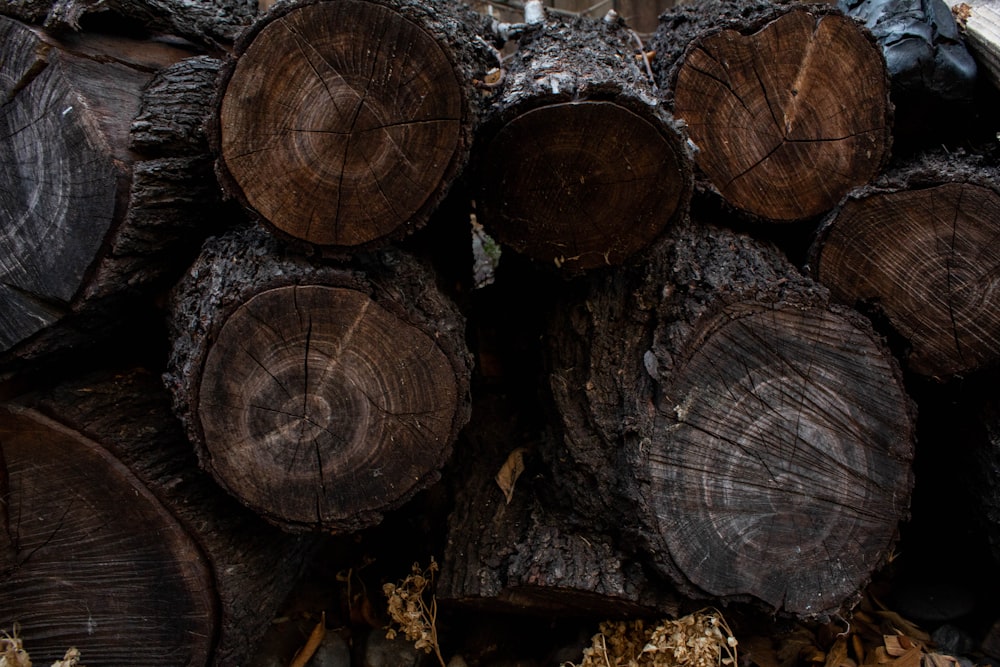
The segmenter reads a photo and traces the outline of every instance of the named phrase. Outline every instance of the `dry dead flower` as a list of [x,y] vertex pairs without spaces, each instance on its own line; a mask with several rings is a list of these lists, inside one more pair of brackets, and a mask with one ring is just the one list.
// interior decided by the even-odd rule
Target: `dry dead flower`
[[439,645],[436,626],[437,610],[437,603],[433,593],[434,574],[439,570],[437,562],[432,558],[426,570],[417,563],[413,564],[411,574],[398,584],[387,583],[382,587],[388,603],[388,612],[392,621],[399,628],[387,627],[387,638],[394,639],[400,631],[407,640],[413,642],[416,649],[435,654],[442,667],[446,667]]
[[675,620],[666,620],[650,629],[640,620],[628,622],[622,621],[602,623],[590,646],[583,651],[583,661],[578,665],[564,662],[564,667],[708,667],[733,666],[737,664],[737,640],[718,610],[706,609]]
[[[23,646],[23,642],[19,635],[19,625],[15,623],[10,634],[6,631],[0,632],[0,667],[32,667],[32,662],[28,653]],[[71,648],[66,651],[64,658],[53,663],[51,667],[86,667],[80,663],[81,657],[80,651],[75,648]]]

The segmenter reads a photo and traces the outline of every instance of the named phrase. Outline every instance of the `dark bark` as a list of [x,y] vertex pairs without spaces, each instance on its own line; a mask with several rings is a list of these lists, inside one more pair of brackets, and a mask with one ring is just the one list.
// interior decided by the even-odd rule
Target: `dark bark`
[[692,162],[683,127],[659,104],[637,37],[620,22],[578,19],[571,23],[551,21],[531,26],[519,37],[518,50],[505,64],[490,118],[478,140],[476,198],[478,219],[498,241],[545,264],[581,269],[620,264],[637,254],[686,212],[692,183]]
[[662,14],[660,27],[649,45],[655,50],[654,69],[676,117],[686,122],[691,139],[697,147],[696,163],[701,173],[697,188],[720,196],[733,208],[759,220],[790,222],[812,218],[831,209],[849,189],[875,179],[888,159],[891,142],[892,114],[888,76],[883,55],[868,30],[828,5],[776,4],[723,0],[681,5]]
[[[498,393],[484,392],[477,401],[470,427],[463,433],[463,444],[448,472],[456,488],[453,512],[449,515],[447,545],[437,590],[438,600],[475,609],[495,611],[530,611],[534,613],[589,614],[607,617],[676,613],[677,601],[662,581],[650,576],[635,557],[622,550],[613,537],[596,527],[580,524],[580,517],[560,510],[551,495],[562,494],[565,505],[580,489],[556,489],[531,437],[521,430],[521,416],[510,399]],[[512,455],[523,461],[523,471],[514,475],[509,502],[496,479],[502,468],[514,469],[508,461]]]
[[974,155],[953,153],[926,154],[893,169],[873,186],[855,191],[824,222],[813,248],[811,266],[814,277],[828,287],[835,299],[867,311],[889,324],[906,343],[905,362],[911,371],[943,380],[996,365],[1000,358],[1000,319],[992,286],[1000,264],[1000,252],[995,241],[1000,233],[1000,179],[1000,170]]
[[242,665],[298,576],[310,550],[310,541],[285,535],[230,499],[200,469],[169,407],[169,397],[155,377],[139,369],[116,375],[103,374],[66,383],[57,388],[22,397],[0,411],[5,536],[13,544],[0,575],[0,626],[18,623],[37,664],[59,659],[70,645],[82,650],[85,661],[105,665]]
[[240,39],[221,83],[217,124],[212,137],[219,155],[218,170],[226,190],[281,235],[333,251],[382,245],[422,227],[464,168],[488,92],[479,87],[488,70],[498,65],[498,54],[488,41],[491,23],[484,17],[453,2],[418,3],[411,0],[349,0],[341,2],[310,1],[277,6]]
[[757,600],[770,607],[805,617],[828,615],[854,602],[873,571],[882,564],[894,540],[898,522],[906,516],[912,480],[913,416],[896,364],[861,316],[829,304],[825,291],[798,274],[776,251],[742,236],[696,225],[674,233],[643,269],[596,280],[586,294],[561,313],[550,335],[553,393],[562,417],[563,443],[548,456],[556,465],[561,486],[588,490],[578,498],[575,512],[619,527],[646,549],[655,566],[691,596]]
[[407,255],[394,250],[362,257],[349,267],[320,264],[289,253],[265,231],[247,229],[210,241],[174,295],[171,319],[173,347],[166,379],[189,435],[198,448],[202,465],[231,493],[270,520],[290,530],[325,529],[348,532],[377,523],[385,511],[393,509],[436,480],[461,427],[468,421],[470,360],[464,339],[464,319],[436,287],[432,273]]
[[0,18],[4,62],[0,135],[5,159],[0,167],[0,249],[0,363],[11,367],[72,348],[85,349],[112,335],[143,308],[139,298],[175,279],[192,253],[192,239],[202,238],[209,221],[219,212],[219,198],[205,151],[164,150],[148,161],[130,147],[130,125],[142,106],[143,90],[155,73],[191,54],[180,48],[100,35],[79,35],[60,40],[7,18]]
[[92,16],[100,18],[112,14],[127,18],[148,30],[178,35],[199,43],[215,45],[217,40],[232,42],[258,13],[258,0],[9,0],[2,5],[1,13],[32,23],[41,24],[47,29],[61,33],[80,31],[81,23]]

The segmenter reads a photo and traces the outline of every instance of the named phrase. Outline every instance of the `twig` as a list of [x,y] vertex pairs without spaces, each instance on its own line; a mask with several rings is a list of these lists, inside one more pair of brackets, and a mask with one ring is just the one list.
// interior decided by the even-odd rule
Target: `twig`
[[325,612],[322,612],[320,621],[313,629],[305,644],[295,655],[289,667],[305,667],[317,650],[325,637]]
[[650,83],[654,90],[657,88],[656,84],[647,52],[646,52],[642,41],[639,35],[635,31],[630,29],[629,31],[632,37],[639,49]]

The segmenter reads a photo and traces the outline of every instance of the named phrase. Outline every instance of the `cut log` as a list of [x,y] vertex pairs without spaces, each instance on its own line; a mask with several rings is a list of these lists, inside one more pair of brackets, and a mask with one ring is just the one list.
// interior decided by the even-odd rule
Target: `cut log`
[[471,609],[507,612],[557,613],[561,615],[589,614],[604,617],[677,613],[677,599],[666,587],[649,576],[637,558],[625,552],[614,538],[579,522],[580,517],[560,511],[548,496],[555,491],[535,448],[523,433],[523,413],[514,408],[511,396],[488,392],[478,397],[470,426],[463,434],[463,444],[449,470],[456,489],[454,509],[448,518],[448,539],[436,592],[438,601]]
[[910,371],[943,379],[996,365],[1000,358],[1000,318],[994,286],[1000,267],[1000,250],[995,243],[1000,231],[1000,169],[978,165],[973,155],[929,154],[891,171],[874,186],[855,191],[824,223],[813,250],[812,269],[815,278],[828,287],[836,300],[864,309],[885,320],[906,341],[905,360]]
[[478,220],[498,241],[545,264],[580,269],[619,264],[646,248],[662,231],[685,213],[691,192],[692,164],[683,129],[657,101],[637,37],[618,20],[605,21],[578,19],[571,23],[551,21],[535,24],[520,39],[517,51],[508,62],[489,121],[481,133],[478,157],[476,199]]
[[486,95],[476,86],[498,62],[498,54],[486,40],[490,20],[453,2],[422,3],[409,0],[348,0],[279,5],[241,38],[221,84],[218,125],[213,136],[219,156],[218,170],[227,190],[282,235],[318,246],[348,249],[383,244],[422,226],[466,165],[473,135]]
[[851,188],[868,183],[880,173],[888,158],[891,144],[892,106],[889,100],[890,85],[883,55],[868,31],[830,6],[779,5],[723,0],[681,5],[662,14],[660,26],[650,45],[655,50],[654,69],[671,102],[674,115],[687,123],[690,137],[697,147],[696,164],[704,176],[700,188],[717,194],[738,210],[766,221],[787,222],[811,218],[830,210]]
[[461,427],[469,420],[470,357],[464,343],[464,319],[434,285],[433,275],[405,254],[390,250],[345,268],[316,264],[288,254],[264,230],[242,230],[208,243],[175,295],[172,318],[173,347],[167,381],[203,465],[231,493],[271,521],[290,530],[320,529],[347,532],[369,526],[437,479]]
[[199,228],[218,210],[219,196],[211,178],[211,161],[205,153],[164,152],[154,160],[143,160],[129,148],[129,128],[140,107],[141,93],[155,72],[191,54],[175,47],[99,35],[75,37],[60,41],[15,21],[0,16],[0,48],[2,52],[0,95],[6,102],[0,109],[0,152],[7,156],[0,166],[0,361],[9,365],[70,348],[92,346],[128,320],[126,303],[136,307],[136,297],[178,277],[186,257],[183,244],[206,233]]
[[87,378],[0,407],[0,522],[7,547],[0,565],[0,628],[17,623],[36,663],[49,664],[74,645],[89,663],[112,666],[157,665],[242,665],[299,574],[310,550],[310,540],[284,535],[225,495],[199,468],[169,406],[169,397],[155,377],[140,370],[118,375]]
[[656,568],[693,598],[754,599],[773,609],[805,617],[829,615],[854,602],[868,579],[889,552],[900,520],[905,518],[912,483],[913,415],[896,363],[862,317],[828,303],[824,290],[800,276],[774,249],[721,229],[695,226],[677,231],[642,270],[601,279],[555,322],[551,335],[553,393],[562,418],[564,441],[550,456],[561,486],[580,490],[575,510],[583,516],[600,517],[642,542]]
[[213,0],[209,2],[186,0],[8,0],[0,6],[0,13],[31,23],[42,24],[49,30],[63,34],[81,30],[81,22],[89,19],[94,22],[111,15],[123,17],[148,30],[182,36],[195,42],[215,46],[217,41],[231,42],[258,14],[258,0]]

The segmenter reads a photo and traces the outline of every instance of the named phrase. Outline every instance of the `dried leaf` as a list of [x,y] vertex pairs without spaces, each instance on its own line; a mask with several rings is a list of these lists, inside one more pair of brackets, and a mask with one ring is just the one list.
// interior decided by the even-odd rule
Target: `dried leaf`
[[289,667],[305,667],[309,662],[319,647],[325,635],[325,612],[322,612],[321,618],[312,631],[305,644],[295,655]]
[[921,667],[921,662],[922,652],[920,646],[915,646],[908,650],[890,663],[891,667]]
[[512,451],[495,477],[496,482],[504,494],[507,504],[511,502],[516,482],[519,477],[524,471],[524,455],[528,448],[520,447]]
[[848,647],[846,637],[841,636],[837,639],[827,653],[824,667],[857,667],[856,662],[848,657]]
[[955,657],[934,652],[926,654],[922,656],[922,667],[959,667],[960,663]]

